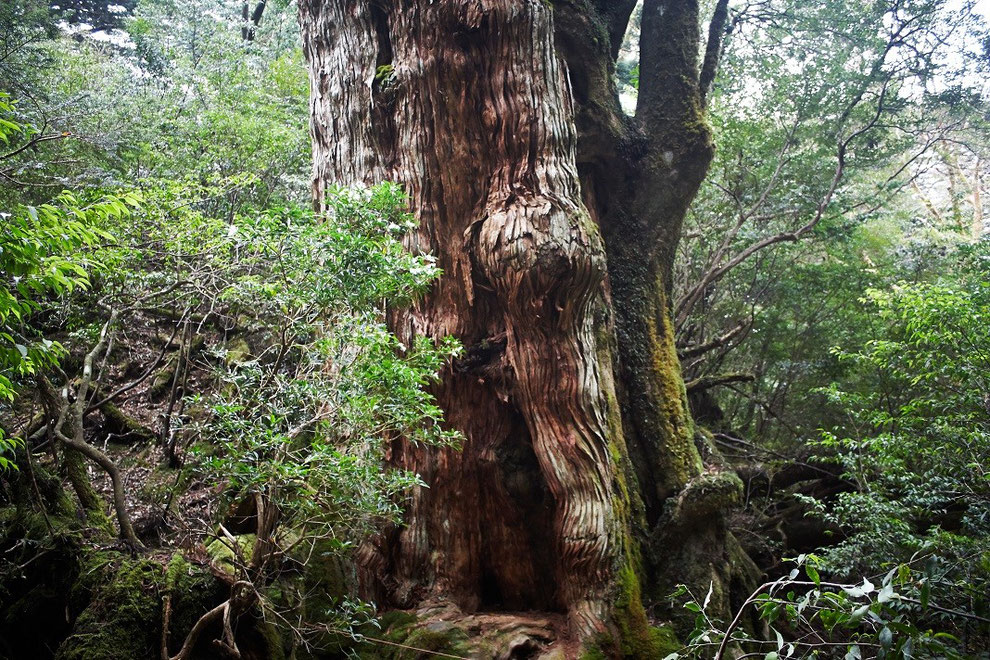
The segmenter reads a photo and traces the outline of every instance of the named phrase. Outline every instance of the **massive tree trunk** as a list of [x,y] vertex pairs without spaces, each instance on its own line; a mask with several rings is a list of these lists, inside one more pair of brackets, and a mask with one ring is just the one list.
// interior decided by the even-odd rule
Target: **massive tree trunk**
[[563,612],[577,640],[608,632],[625,653],[635,655],[632,637],[648,637],[639,587],[662,588],[685,576],[725,583],[725,537],[718,506],[731,497],[736,481],[705,474],[674,349],[668,301],[672,260],[683,217],[713,155],[698,86],[698,6],[693,0],[645,3],[640,109],[635,119],[622,115],[613,79],[613,60],[634,2],[526,0],[424,1],[300,0],[300,20],[310,73],[315,197],[318,207],[328,184],[403,183],[420,226],[406,241],[410,250],[433,253],[445,274],[412,310],[394,313],[391,324],[400,337],[456,335],[467,349],[435,391],[450,424],[465,434],[463,450],[434,450],[395,442],[390,460],[421,475],[430,487],[413,493],[405,526],[377,538],[362,554],[362,581],[368,595],[387,606],[412,607],[443,600],[466,612],[532,610]]

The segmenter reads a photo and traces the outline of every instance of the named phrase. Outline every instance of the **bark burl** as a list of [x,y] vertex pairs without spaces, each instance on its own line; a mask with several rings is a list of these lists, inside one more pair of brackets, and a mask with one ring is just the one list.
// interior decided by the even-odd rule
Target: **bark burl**
[[[362,551],[362,585],[378,603],[407,608],[442,598],[467,612],[533,610],[564,612],[577,639],[606,634],[625,655],[636,654],[632,638],[649,634],[641,598],[660,594],[677,582],[715,583],[718,606],[727,607],[733,542],[720,515],[739,481],[702,464],[674,347],[668,301],[671,267],[681,222],[712,158],[711,134],[704,119],[698,5],[692,0],[646,0],[643,15],[640,101],[635,118],[619,109],[613,65],[634,1],[578,0],[300,0],[300,24],[310,72],[315,201],[319,207],[326,186],[396,181],[405,186],[420,227],[406,239],[410,250],[433,254],[445,274],[413,309],[393,314],[391,322],[399,337],[455,335],[466,349],[435,391],[450,424],[465,434],[462,451],[425,449],[396,441],[390,460],[421,474],[430,487],[413,493],[405,526],[382,535]],[[704,69],[716,64],[722,26],[712,26]]]

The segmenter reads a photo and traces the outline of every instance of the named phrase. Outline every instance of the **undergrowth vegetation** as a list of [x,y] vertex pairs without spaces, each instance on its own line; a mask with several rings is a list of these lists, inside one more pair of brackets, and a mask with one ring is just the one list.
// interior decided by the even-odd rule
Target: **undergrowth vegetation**
[[[457,445],[428,389],[439,371],[459,350],[456,342],[401,344],[385,325],[387,310],[409,305],[440,273],[429,256],[410,254],[399,241],[411,224],[403,192],[395,185],[333,191],[321,213],[311,211],[305,192],[305,81],[293,30],[274,24],[260,43],[246,44],[236,25],[216,19],[212,2],[145,3],[105,34],[130,42],[124,48],[61,38],[45,5],[27,1],[6,5],[2,13],[6,51],[0,72],[6,90],[0,98],[4,216],[0,239],[0,463],[5,487],[3,549],[20,559],[4,569],[4,603],[38,609],[64,603],[78,636],[57,630],[31,641],[7,626],[0,637],[11,655],[61,647],[61,657],[112,657],[113,639],[136,622],[112,617],[113,601],[130,602],[157,631],[163,658],[195,658],[214,636],[227,651],[338,648],[356,626],[372,619],[373,607],[354,598],[355,578],[346,566],[359,542],[388,522],[397,523],[409,488],[423,484],[417,475],[384,467],[390,441],[400,436],[427,445]],[[128,575],[158,572],[157,559],[105,561],[111,531],[128,552],[166,553],[169,574],[197,585],[204,598],[189,600],[162,583],[130,584]],[[54,553],[65,557],[63,580],[40,590],[36,576],[17,567]],[[82,584],[94,560],[106,585]],[[163,606],[127,589],[153,590]],[[78,506],[69,501],[62,485],[74,491]]]

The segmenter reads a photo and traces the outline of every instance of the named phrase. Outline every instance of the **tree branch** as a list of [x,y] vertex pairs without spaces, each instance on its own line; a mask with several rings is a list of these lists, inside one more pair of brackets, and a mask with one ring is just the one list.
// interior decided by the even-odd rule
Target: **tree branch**
[[726,384],[741,382],[751,382],[755,380],[755,375],[746,373],[730,373],[713,376],[706,376],[698,378],[686,383],[686,388],[689,393],[702,391]]
[[[107,343],[110,328],[117,318],[116,310],[102,327],[98,342],[84,358],[83,372],[76,393],[76,399],[70,407],[67,383],[61,397],[63,402],[58,420],[53,428],[55,435],[63,445],[78,452],[98,465],[105,471],[111,480],[113,495],[113,503],[120,530],[120,537],[137,550],[143,546],[135,533],[126,508],[126,499],[120,472],[114,462],[102,451],[86,442],[84,436],[84,420],[87,409],[87,398],[93,375],[93,364],[95,357],[103,351]],[[57,399],[54,388],[48,380],[43,377],[38,379],[39,387],[45,394],[47,400],[52,401]],[[67,435],[61,430],[71,409],[73,418],[72,431],[71,435]]]
[[683,360],[699,356],[710,351],[720,347],[730,342],[741,333],[748,329],[753,321],[750,320],[742,320],[734,327],[722,335],[706,343],[692,347],[683,349],[678,351],[679,358]]
[[631,14],[637,4],[637,0],[595,0],[594,4],[600,19],[606,25],[610,40],[610,51],[613,61],[617,58],[626,32]]
[[266,5],[266,0],[260,0],[249,17],[249,4],[246,0],[242,6],[242,17],[244,24],[242,28],[242,37],[244,41],[251,42],[254,40],[257,28],[260,24]]
[[179,328],[185,319],[186,313],[174,327],[171,335],[164,345],[162,349],[154,362],[148,367],[144,373],[135,380],[121,386],[95,404],[91,404],[86,410],[86,414],[100,408],[122,394],[136,387],[146,380],[158,367],[163,361],[169,346],[175,338]]
[[728,11],[728,0],[718,0],[709,27],[707,43],[701,71],[699,78],[699,88],[702,104],[706,104],[707,98],[716,76],[723,50],[724,41],[731,32],[731,26],[727,27]]
[[33,147],[42,142],[60,139],[64,139],[72,136],[72,133],[66,132],[46,135],[37,135],[20,147],[12,151],[0,156],[0,161],[9,159],[30,148]]
[[216,643],[224,650],[235,657],[241,657],[235,642],[232,623],[258,600],[258,594],[253,584],[246,581],[238,581],[232,586],[230,598],[202,615],[196,622],[186,637],[182,647],[178,653],[170,658],[167,653],[167,629],[163,629],[162,654],[162,660],[187,660],[191,655],[199,639],[208,627],[218,620],[222,621],[222,636]]
[[652,130],[665,131],[672,121],[679,126],[686,116],[691,116],[698,96],[698,84],[699,8],[697,0],[644,0],[640,47],[640,86],[635,116]]

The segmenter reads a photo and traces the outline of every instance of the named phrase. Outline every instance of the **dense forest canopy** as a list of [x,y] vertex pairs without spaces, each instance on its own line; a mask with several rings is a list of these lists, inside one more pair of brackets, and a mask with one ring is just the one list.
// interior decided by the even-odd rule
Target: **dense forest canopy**
[[408,2],[396,0],[4,0],[0,13],[0,658],[118,659],[269,658],[985,658],[990,652],[990,85],[990,5],[972,0],[501,0]]

